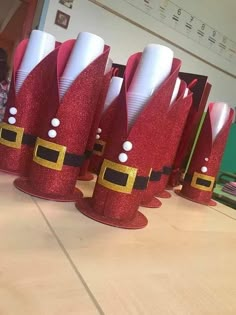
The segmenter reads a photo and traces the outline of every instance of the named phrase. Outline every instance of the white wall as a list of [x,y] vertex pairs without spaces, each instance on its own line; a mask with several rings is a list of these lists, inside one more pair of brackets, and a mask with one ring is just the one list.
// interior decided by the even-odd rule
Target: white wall
[[[48,11],[45,22],[44,30],[55,35],[59,41],[64,41],[71,38],[75,38],[80,31],[87,31],[92,32],[104,38],[107,44],[111,45],[111,57],[114,62],[125,64],[129,56],[135,52],[142,51],[144,46],[149,43],[153,42],[162,44],[166,44],[164,41],[154,36],[96,5],[86,0],[75,0],[72,10],[58,3],[58,0],[49,0],[49,4]],[[210,83],[213,85],[209,101],[225,101],[234,107],[236,102],[236,80],[230,76],[210,66],[194,57],[171,45],[167,44],[174,52],[176,57],[181,59],[183,63],[181,70],[186,72],[190,72],[204,75],[208,75]],[[57,9],[63,11],[71,16],[68,29],[66,30],[54,24]],[[227,32],[230,28],[229,22],[223,23],[222,16],[218,29],[222,29],[222,24],[224,26],[223,32]],[[232,15],[232,8],[225,5],[225,10],[229,10],[229,14]],[[233,3],[235,0],[227,0],[228,3]],[[210,25],[217,27],[216,23],[212,25],[213,21]],[[187,10],[191,12],[191,7],[188,7]],[[196,6],[198,1],[193,0]],[[214,0],[216,6],[219,2]],[[200,1],[203,5],[207,2]],[[213,14],[217,13],[212,10]],[[222,6],[226,3],[222,2]],[[231,30],[235,26],[232,25]]]

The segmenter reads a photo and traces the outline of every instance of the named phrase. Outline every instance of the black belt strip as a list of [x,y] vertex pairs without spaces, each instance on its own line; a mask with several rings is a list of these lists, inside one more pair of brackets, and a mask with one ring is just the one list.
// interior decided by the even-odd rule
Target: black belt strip
[[[114,170],[115,169],[106,168],[106,170],[104,174],[104,179],[114,184],[122,186],[126,186],[129,175],[129,174]],[[140,176],[136,176],[135,181],[133,187],[133,189],[142,190],[146,189],[149,179],[149,177]]]
[[[84,154],[85,155],[78,155],[70,153],[65,153],[64,165],[73,166],[77,167],[82,165],[82,164],[86,158],[87,159],[91,157],[92,153],[92,151],[90,151],[86,150]],[[40,146],[39,145],[37,152],[37,156],[38,156],[46,160],[56,163],[59,155],[59,152]],[[11,130],[6,129],[2,128],[2,129],[1,135],[2,139],[15,143],[17,138],[17,133]],[[38,137],[28,134],[24,133],[22,139],[22,144],[28,145],[33,147],[35,145],[36,139]]]
[[162,173],[165,175],[170,175],[172,171],[172,168],[170,167],[164,166],[163,169]]
[[150,177],[150,181],[159,181],[161,178],[162,172],[160,171],[154,171],[152,170]]
[[153,169],[150,175],[150,181],[159,181],[161,178],[162,174],[166,175],[170,175],[172,171],[172,168],[170,167],[164,166],[162,170],[163,171],[154,171]]
[[[211,181],[200,178],[197,178],[196,183],[198,185],[200,185],[206,187],[210,187],[212,183]],[[191,182],[193,177],[193,175],[187,174],[186,174],[184,178],[184,181],[189,182]],[[215,187],[215,184],[214,185]]]
[[32,135],[27,134],[23,134],[22,143],[23,144],[27,144],[25,145],[32,146],[32,148],[35,144],[36,140],[37,137]]
[[[50,162],[57,163],[58,158],[59,156],[59,152],[55,150],[50,149],[39,145],[37,151],[37,157],[39,157]],[[85,159],[85,155],[77,155],[72,153],[68,153],[66,152],[63,164],[69,166],[71,166],[78,167],[82,165]]]
[[136,176],[133,188],[139,190],[145,190],[147,187],[149,179],[149,177],[140,176]]
[[102,152],[103,148],[103,145],[98,143],[95,143],[93,149],[93,150],[98,152]]
[[[13,143],[16,142],[17,137],[17,133],[11,130],[6,129],[2,128],[1,136],[2,138],[3,139]],[[36,137],[32,135],[23,133],[23,137],[22,140],[22,144],[25,144],[30,146],[34,146],[36,141]]]

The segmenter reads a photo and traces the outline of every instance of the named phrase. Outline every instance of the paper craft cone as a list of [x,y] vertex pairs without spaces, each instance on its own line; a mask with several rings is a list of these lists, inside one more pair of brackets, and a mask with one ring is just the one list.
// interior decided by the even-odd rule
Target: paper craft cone
[[180,72],[178,76],[188,84],[186,85],[192,84],[192,82],[196,81],[195,85],[190,88],[193,95],[192,105],[189,113],[183,133],[176,154],[172,169],[172,173],[169,179],[169,185],[173,187],[180,184],[181,177],[187,165],[190,155],[196,136],[207,102],[208,97],[211,89],[211,84],[207,81],[208,77],[195,74],[186,73]]
[[[105,152],[105,157],[98,178],[92,198],[82,198],[76,202],[76,206],[82,213],[91,218],[105,224],[123,228],[136,229],[145,227],[147,223],[146,217],[138,211],[143,192],[147,188],[152,160],[152,149],[159,135],[157,126],[163,118],[160,114],[165,109],[165,104],[170,102],[172,91],[177,77],[181,62],[176,59],[174,60],[172,70],[170,75],[148,101],[130,130],[128,129],[126,95],[133,76],[141,57],[141,52],[134,55],[129,59],[121,92],[117,100],[119,106],[114,123],[114,127],[111,136],[111,140],[108,145]],[[152,137],[154,133],[157,137]]]
[[49,96],[51,105],[44,119],[42,128],[36,142],[31,170],[28,179],[20,178],[15,181],[15,186],[19,189],[29,194],[43,198],[59,201],[72,201],[77,199],[80,194],[75,189],[76,181],[78,177],[79,169],[84,161],[85,157],[85,151],[91,126],[96,108],[97,101],[100,93],[106,63],[109,51],[109,47],[106,46],[103,53],[81,72],[67,91],[61,101],[59,101],[58,83],[74,44],[75,40],[69,40],[60,46],[56,56],[57,66],[54,72],[53,87]]
[[42,123],[43,118],[42,114],[51,106],[49,96],[52,86],[52,72],[47,70],[54,67],[55,61],[55,52],[51,53],[38,64],[28,75],[22,85],[17,94],[15,93],[16,74],[28,44],[28,40],[23,40],[18,46],[14,55],[12,79],[4,119],[0,126],[0,170],[6,172],[24,176],[28,175],[32,159],[34,147],[37,135]]
[[230,109],[228,118],[214,140],[212,128],[213,126],[211,119],[211,112],[215,104],[211,103],[208,110],[199,138],[186,175],[185,176],[183,186],[181,191],[176,191],[179,195],[192,201],[206,205],[215,205],[216,203],[211,200],[212,193],[220,165],[226,142],[233,116],[233,110]]
[[93,179],[93,175],[88,171],[89,164],[91,159],[93,148],[97,137],[101,138],[100,137],[100,128],[98,131],[99,123],[101,118],[102,112],[104,105],[104,103],[109,85],[112,73],[112,71],[109,71],[108,73],[104,75],[102,87],[95,113],[93,121],[88,140],[86,147],[87,156],[85,161],[80,169],[79,178],[77,179],[82,180],[91,180]]
[[192,96],[191,92],[187,97],[184,98],[184,93],[186,89],[186,83],[182,81],[180,89],[180,96],[172,106],[168,108],[168,103],[167,106],[167,110],[162,119],[160,126],[159,126],[162,132],[158,138],[156,138],[156,144],[154,148],[154,158],[152,166],[152,170],[147,188],[144,192],[142,201],[141,205],[145,207],[152,208],[156,208],[161,206],[161,202],[154,196],[163,190],[163,183],[165,185],[166,178],[170,175],[171,171],[172,164],[183,129],[188,115],[192,100]]

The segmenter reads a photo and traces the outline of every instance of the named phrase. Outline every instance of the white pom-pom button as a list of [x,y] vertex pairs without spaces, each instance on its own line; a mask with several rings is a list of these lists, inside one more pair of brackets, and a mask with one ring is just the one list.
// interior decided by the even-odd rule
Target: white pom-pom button
[[96,138],[97,140],[100,139],[100,135],[96,135]]
[[55,138],[57,136],[57,132],[56,131],[52,129],[53,130],[49,130],[48,135],[50,138]]
[[132,144],[130,141],[125,141],[123,144],[123,148],[125,151],[129,151],[132,150],[133,145]]
[[204,166],[201,168],[201,172],[204,173],[206,173],[208,169],[206,168],[208,167]]
[[97,133],[101,133],[102,131],[101,127],[100,129],[99,127],[97,130]]
[[60,120],[56,118],[53,118],[51,121],[51,125],[54,127],[58,127],[60,124]]
[[12,125],[16,123],[16,121],[15,117],[9,117],[8,119],[8,123]]
[[209,159],[207,158],[205,158],[205,161],[209,161]]
[[128,160],[128,157],[126,153],[120,153],[118,158],[120,162],[124,163],[125,162]]
[[17,108],[13,107],[12,106],[9,110],[10,114],[12,115],[16,115],[17,113]]

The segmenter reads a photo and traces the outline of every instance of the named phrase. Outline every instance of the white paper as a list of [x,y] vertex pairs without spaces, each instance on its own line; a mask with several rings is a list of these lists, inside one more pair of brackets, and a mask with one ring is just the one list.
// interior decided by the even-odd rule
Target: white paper
[[56,41],[54,36],[45,32],[37,30],[33,30],[30,36],[26,50],[20,66],[18,69],[29,73],[42,59],[44,59],[55,47],[55,41]]
[[56,40],[54,36],[48,33],[41,31],[37,30],[33,30],[31,33],[26,49],[26,50],[19,68],[18,72],[19,72],[17,76],[18,80],[16,78],[16,92],[18,92],[28,74],[52,51],[55,49],[55,44]]
[[178,78],[177,77],[176,81],[172,95],[169,107],[171,107],[175,100],[176,100],[179,90],[181,82],[182,81]]
[[187,87],[184,92],[183,98],[186,98],[188,96],[189,90]]
[[86,32],[81,32],[78,36],[75,43],[70,56],[68,60],[64,71],[62,76],[71,80],[75,80],[76,77],[93,61],[100,55],[103,53],[104,47],[104,40],[100,37],[94,34]]
[[105,111],[112,103],[120,93],[121,87],[122,87],[123,79],[124,78],[116,77],[112,77],[111,81],[110,82],[108,90],[104,104],[104,108],[103,111]]
[[148,44],[144,49],[142,56],[131,83],[129,89],[129,93],[136,93],[145,96],[150,97],[153,93],[164,81],[169,75],[171,70],[173,59],[173,51],[167,47],[162,45],[152,44]]
[[230,112],[230,108],[227,103],[221,102],[216,102],[218,103],[214,103],[210,111],[210,116],[212,131],[212,140],[214,141],[216,137],[222,129],[227,121],[229,117]]
[[165,46],[154,44],[150,44],[145,47],[141,59],[138,65],[131,83],[127,95],[128,119],[129,128],[132,126],[148,100],[151,96],[155,90],[157,90],[170,74],[172,66],[173,58],[173,51]]
[[106,65],[104,74],[107,74],[112,68],[112,66],[113,62],[111,58],[108,58]]
[[[61,92],[60,90],[60,97],[62,98],[66,91],[71,85],[78,75],[92,62],[99,56],[103,53],[104,47],[104,40],[100,37],[94,34],[86,32],[81,32],[78,36],[68,60],[61,78],[64,83],[67,82],[68,84],[67,88],[64,91],[63,87]],[[59,89],[61,90],[61,86]]]

